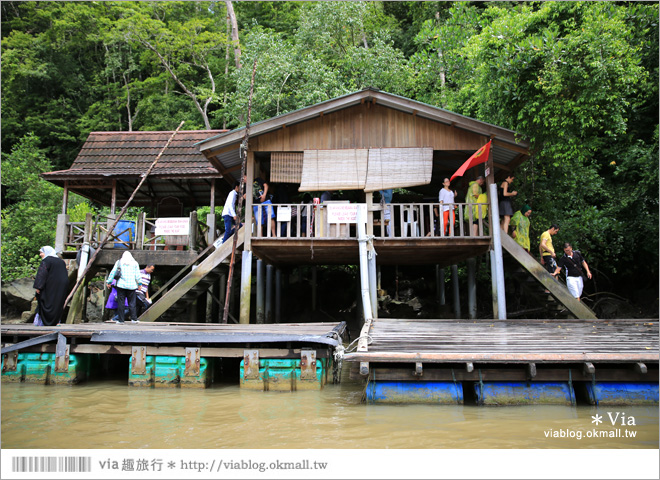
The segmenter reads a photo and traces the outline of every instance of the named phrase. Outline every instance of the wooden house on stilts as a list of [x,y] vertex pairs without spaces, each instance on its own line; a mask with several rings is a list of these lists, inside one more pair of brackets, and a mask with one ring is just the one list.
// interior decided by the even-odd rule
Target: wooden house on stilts
[[[152,306],[141,315],[134,330],[87,326],[66,334],[81,337],[71,351],[131,354],[131,374],[143,379],[147,356],[170,355],[182,364],[178,378],[201,378],[200,357],[241,358],[241,385],[249,388],[277,389],[322,388],[331,365],[337,378],[338,358],[352,363],[352,374],[368,380],[367,397],[371,401],[430,401],[435,403],[463,403],[463,386],[473,388],[479,403],[517,401],[526,395],[532,380],[541,403],[575,403],[573,382],[581,382],[597,404],[600,399],[619,398],[621,390],[608,390],[612,381],[643,382],[642,401],[657,401],[657,352],[643,346],[652,343],[657,350],[658,322],[621,321],[614,325],[600,319],[499,228],[496,185],[529,157],[528,144],[516,132],[372,88],[333,99],[251,125],[246,154],[245,225],[237,233],[235,295],[230,297],[230,325],[220,325],[233,241],[222,242],[215,208],[241,178],[244,131],[180,131],[135,199],[134,205],[146,207],[133,223],[128,222],[113,231],[111,242],[98,256],[89,276],[108,271],[126,248],[131,250],[140,265],[152,263],[163,280]],[[83,244],[95,247],[113,222],[117,206],[122,206],[172,132],[93,132],[69,171],[49,172],[42,177],[64,188],[64,209],[58,219],[56,249],[71,259]],[[356,291],[364,322],[354,352],[343,353],[344,324],[286,324],[280,309],[282,269],[306,265],[359,265],[360,289]],[[456,264],[467,262],[467,315],[455,307],[455,320],[378,319],[377,277],[379,268],[393,265],[435,265],[437,284],[444,288],[444,269],[450,267],[454,281],[454,305],[460,304]],[[521,275],[535,280],[563,309],[563,318],[575,321],[570,328],[556,329],[542,320],[507,321],[503,251]],[[484,193],[488,194],[485,203],[467,204],[461,195],[455,201],[456,221],[447,232],[436,215],[440,185],[472,155],[490,141],[488,161],[470,170],[455,186],[460,193],[479,175],[485,176]],[[486,256],[491,269],[493,319],[477,319],[476,258]],[[88,215],[84,222],[71,222],[67,213],[67,196],[71,191],[111,208],[107,217]],[[33,338],[11,348],[54,351],[63,358],[65,345],[36,346]],[[26,328],[3,327],[3,338],[34,337],[40,333]],[[267,358],[290,361],[281,376]],[[387,191],[404,189],[418,194],[390,199]],[[196,210],[209,206],[206,222],[199,222]],[[332,192],[342,192],[341,198],[332,198]],[[43,334],[40,342],[54,341]],[[309,202],[300,198],[309,191]]]

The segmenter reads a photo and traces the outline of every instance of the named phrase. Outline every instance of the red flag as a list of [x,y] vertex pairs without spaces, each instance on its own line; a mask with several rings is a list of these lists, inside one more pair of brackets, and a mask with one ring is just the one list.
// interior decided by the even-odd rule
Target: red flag
[[463,176],[466,171],[470,168],[485,162],[488,160],[491,144],[492,140],[483,146],[467,160],[464,163],[451,177],[450,180],[451,182],[456,177]]

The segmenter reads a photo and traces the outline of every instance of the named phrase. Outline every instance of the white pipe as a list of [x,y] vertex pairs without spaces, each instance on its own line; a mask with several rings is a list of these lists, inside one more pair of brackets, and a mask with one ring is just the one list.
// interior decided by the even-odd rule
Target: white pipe
[[505,289],[504,280],[503,263],[501,239],[499,220],[499,210],[497,192],[497,183],[492,183],[489,187],[490,189],[491,217],[490,221],[491,233],[493,240],[493,247],[495,262],[495,270],[493,273],[496,279],[498,315],[498,319],[502,320],[507,319],[506,312]]
[[367,254],[367,239],[365,226],[366,220],[364,217],[365,212],[358,204],[357,213],[357,225],[359,249],[360,275],[361,285],[361,294],[363,306],[365,321],[369,321],[373,318],[369,287],[368,263]]

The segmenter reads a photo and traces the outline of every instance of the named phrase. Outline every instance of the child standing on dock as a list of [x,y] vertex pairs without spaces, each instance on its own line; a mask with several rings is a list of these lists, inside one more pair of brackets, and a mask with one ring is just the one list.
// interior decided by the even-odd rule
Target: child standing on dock
[[137,315],[139,316],[150,307],[152,302],[149,295],[149,286],[151,282],[152,273],[155,271],[155,265],[149,263],[144,269],[140,270],[141,278],[141,283],[136,291],[137,299]]

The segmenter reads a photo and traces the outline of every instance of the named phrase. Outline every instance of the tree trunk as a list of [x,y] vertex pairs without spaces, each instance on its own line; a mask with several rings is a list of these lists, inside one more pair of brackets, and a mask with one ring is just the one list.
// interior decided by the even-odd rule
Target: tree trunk
[[232,1],[228,0],[225,0],[227,11],[227,15],[231,23],[232,29],[231,33],[232,41],[234,47],[235,63],[236,68],[239,69],[241,68],[240,58],[241,56],[241,51],[239,41],[237,21],[235,13],[233,7]]

